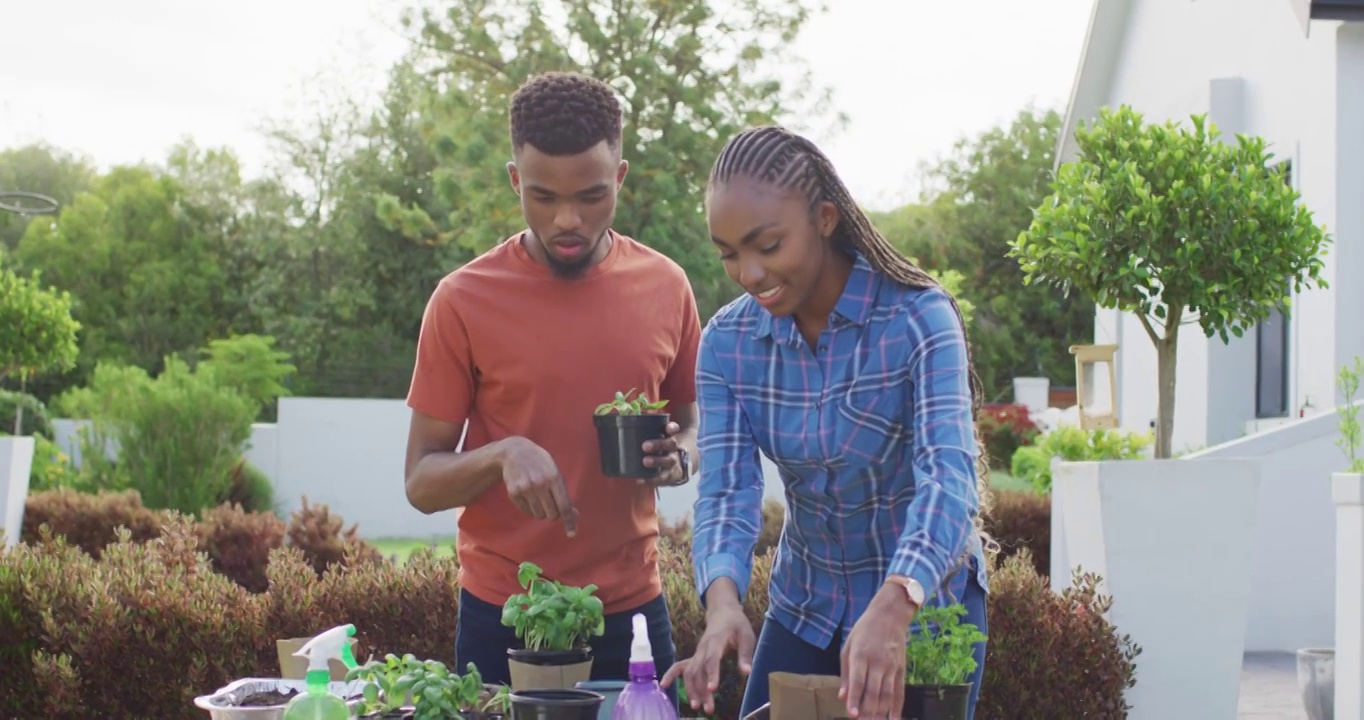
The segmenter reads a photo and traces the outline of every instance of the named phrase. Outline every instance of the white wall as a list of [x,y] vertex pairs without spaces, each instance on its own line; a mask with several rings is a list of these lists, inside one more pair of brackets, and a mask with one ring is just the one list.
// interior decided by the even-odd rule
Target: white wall
[[[247,459],[273,481],[277,503],[285,516],[300,506],[300,498],[306,496],[310,503],[325,503],[348,523],[358,523],[360,533],[369,538],[451,536],[456,533],[456,517],[452,511],[427,516],[408,505],[403,487],[403,467],[409,412],[402,400],[305,398],[281,398],[277,424],[254,424]],[[674,521],[689,515],[697,498],[695,481],[683,487],[659,490],[659,514]],[[76,430],[84,421],[54,419],[55,441],[77,459]],[[774,466],[764,459],[767,496],[782,500],[782,486]]]
[[[1335,446],[1338,435],[1338,417],[1331,411],[1194,454],[1188,458],[1259,458],[1263,463],[1257,523],[1252,550],[1252,577],[1245,651],[1293,651],[1305,647],[1330,647],[1334,639],[1336,511],[1331,494],[1331,473],[1346,469],[1345,455]],[[1217,513],[1217,507],[1208,507],[1208,514]]]
[[[1364,268],[1364,258],[1357,259],[1339,246],[1358,247],[1364,239],[1364,220],[1337,214],[1337,188],[1358,187],[1364,174],[1364,138],[1356,131],[1364,115],[1353,103],[1364,103],[1364,65],[1343,47],[1360,33],[1358,25],[1316,21],[1305,39],[1288,3],[1278,0],[1200,0],[1196,2],[1137,0],[1133,5],[1106,105],[1129,104],[1152,121],[1185,120],[1194,113],[1205,113],[1227,132],[1241,131],[1265,137],[1276,157],[1293,160],[1295,180],[1306,204],[1337,239],[1326,258],[1326,276],[1333,289],[1312,291],[1295,299],[1291,328],[1289,407],[1292,413],[1308,399],[1317,409],[1334,406],[1332,386],[1336,361],[1350,356],[1336,352],[1334,338],[1337,321],[1335,288],[1349,286],[1356,272],[1338,273],[1338,266]],[[1234,439],[1254,416],[1254,336],[1229,344],[1205,340],[1196,324],[1183,327],[1179,347],[1174,449],[1195,448]],[[1156,364],[1152,344],[1136,318],[1098,309],[1095,343],[1119,343],[1120,423],[1132,430],[1148,429],[1156,413]],[[1361,302],[1349,305],[1340,319],[1357,336]],[[1364,289],[1347,291],[1364,298]],[[1349,213],[1364,206],[1353,201]],[[1343,45],[1337,54],[1337,32]]]

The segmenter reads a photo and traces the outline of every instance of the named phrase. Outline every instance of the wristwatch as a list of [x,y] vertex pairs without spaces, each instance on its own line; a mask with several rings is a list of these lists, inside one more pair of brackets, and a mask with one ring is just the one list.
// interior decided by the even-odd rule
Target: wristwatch
[[923,608],[926,598],[926,594],[924,589],[918,581],[908,577],[899,575],[889,575],[886,579],[886,583],[893,583],[903,587],[911,603],[917,608]]
[[692,473],[691,470],[690,457],[688,451],[680,446],[677,450],[679,459],[679,465],[682,472],[683,484],[690,479]]

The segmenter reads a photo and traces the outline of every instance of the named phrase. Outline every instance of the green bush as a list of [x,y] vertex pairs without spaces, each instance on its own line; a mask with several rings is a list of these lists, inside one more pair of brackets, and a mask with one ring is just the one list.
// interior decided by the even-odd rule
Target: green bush
[[[0,389],[0,434],[13,434],[13,420],[22,415],[21,423],[17,434],[23,436],[41,434],[51,437],[55,435],[46,405],[33,395],[10,390]],[[22,406],[22,413],[18,412]]]
[[1087,461],[1139,459],[1145,457],[1146,451],[1153,441],[1152,433],[1126,433],[1118,430],[1098,429],[1088,431],[1074,425],[1062,425],[1036,438],[1033,445],[1021,447],[1014,453],[1011,464],[1011,474],[1018,479],[1030,482],[1039,494],[1049,494],[1051,489],[1051,461],[1053,457],[1072,462]]
[[[24,276],[0,266],[0,383],[11,377],[18,377],[22,384],[28,377],[52,371],[65,371],[74,367],[78,354],[77,336],[80,325],[71,315],[72,300],[68,292],[42,287],[39,272]],[[0,416],[0,428],[22,435],[22,419],[12,415]],[[17,403],[17,409],[24,409],[24,403]]]

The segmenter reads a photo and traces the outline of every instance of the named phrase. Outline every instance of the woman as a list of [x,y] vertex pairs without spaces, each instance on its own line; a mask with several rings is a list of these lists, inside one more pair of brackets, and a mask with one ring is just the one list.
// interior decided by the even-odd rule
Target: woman
[[[838,676],[850,717],[899,717],[903,695],[906,639],[917,607],[961,601],[969,610],[965,619],[986,632],[986,582],[979,517],[986,488],[978,478],[973,411],[979,402],[961,317],[952,296],[888,244],[860,210],[822,152],[807,140],[779,127],[761,127],[733,137],[714,164],[707,193],[708,228],[728,274],[747,293],[715,314],[703,334],[698,362],[700,476],[693,544],[697,588],[707,609],[706,629],[692,658],[679,662],[664,677],[665,686],[681,675],[693,708],[712,712],[721,658],[732,648],[749,679],[741,713],[746,715],[768,702],[768,674],[779,671]],[[740,604],[751,574],[752,552],[760,528],[763,482],[759,451],[775,461],[785,486],[787,518],[770,580],[770,605],[757,643]],[[973,714],[985,659],[985,644],[978,645],[970,704]]]

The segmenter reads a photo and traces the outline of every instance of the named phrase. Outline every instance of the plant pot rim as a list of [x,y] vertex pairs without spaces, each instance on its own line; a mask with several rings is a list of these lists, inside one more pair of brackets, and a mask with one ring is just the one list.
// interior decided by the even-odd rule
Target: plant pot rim
[[531,689],[511,692],[509,697],[514,704],[519,700],[528,704],[545,704],[564,707],[598,705],[605,701],[605,696],[592,691],[574,688],[562,689]]
[[659,424],[666,425],[670,418],[670,414],[665,412],[657,413],[631,414],[622,415],[618,413],[598,414],[593,415],[594,423],[598,425],[648,425]]
[[567,650],[532,650],[524,648],[508,648],[507,654],[510,661],[514,661],[529,665],[543,666],[566,665],[575,664],[589,661],[593,659],[591,645]]
[[1319,656],[1334,655],[1336,650],[1332,647],[1308,647],[1304,648],[1300,648],[1295,652],[1299,656]]
[[931,684],[918,684],[906,683],[904,687],[908,689],[939,690],[937,689],[958,689],[965,688],[969,689],[971,685],[970,681],[964,683],[942,684],[937,683]]

